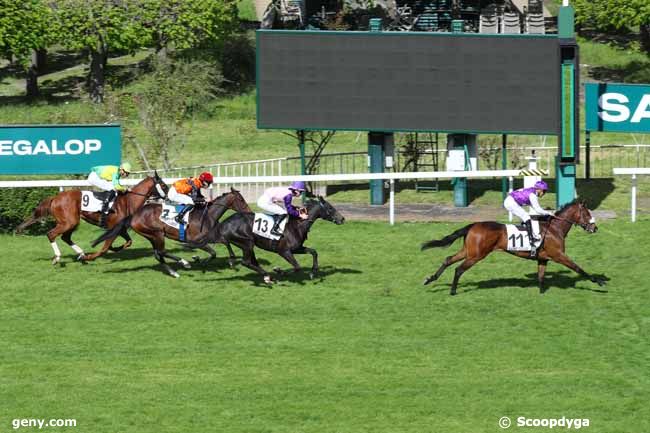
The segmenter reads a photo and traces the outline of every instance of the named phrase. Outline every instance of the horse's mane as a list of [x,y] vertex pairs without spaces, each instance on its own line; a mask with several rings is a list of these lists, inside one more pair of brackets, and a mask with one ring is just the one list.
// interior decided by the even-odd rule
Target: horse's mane
[[581,202],[582,201],[578,198],[576,198],[570,202],[565,204],[559,209],[554,213],[557,215],[559,215],[568,209],[568,208],[573,206]]

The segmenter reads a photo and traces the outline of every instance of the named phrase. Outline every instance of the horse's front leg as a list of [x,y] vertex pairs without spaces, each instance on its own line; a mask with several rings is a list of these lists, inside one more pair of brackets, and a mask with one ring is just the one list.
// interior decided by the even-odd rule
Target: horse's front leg
[[317,274],[319,269],[318,260],[318,255],[317,251],[308,247],[302,246],[292,252],[295,254],[311,254],[313,259],[312,267],[309,275],[311,279],[315,278],[316,274]]
[[129,248],[132,244],[132,240],[129,235],[128,233],[128,229],[124,229],[120,234],[120,236],[126,241],[123,245],[116,247],[111,246],[109,249],[113,252],[118,252],[124,249]]
[[[281,250],[283,251],[278,251],[278,254],[291,264],[293,268],[293,272],[298,272],[302,269],[301,268],[299,264],[293,255],[292,251],[290,250]],[[277,272],[282,272],[280,268],[273,269]]]
[[206,246],[200,247],[200,249],[208,253],[209,255],[210,256],[202,260],[200,256],[196,255],[192,257],[194,261],[200,263],[201,265],[205,265],[206,264],[217,257],[216,252],[213,248],[208,245],[204,245]]
[[600,286],[605,285],[605,280],[597,276],[591,275],[585,271],[569,258],[569,257],[562,253],[560,253],[550,259],[569,268],[591,281],[596,283]]
[[538,282],[540,293],[542,295],[545,291],[544,284],[544,280],[545,272],[548,261],[549,260],[542,259],[538,259]]

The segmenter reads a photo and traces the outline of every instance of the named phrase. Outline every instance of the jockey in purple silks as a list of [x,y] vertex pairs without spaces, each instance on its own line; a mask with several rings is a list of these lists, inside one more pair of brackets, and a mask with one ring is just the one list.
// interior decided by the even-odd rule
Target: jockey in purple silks
[[523,188],[512,191],[506,198],[503,204],[505,209],[519,217],[522,221],[526,228],[528,233],[531,247],[531,255],[536,256],[536,243],[541,239],[534,237],[530,215],[524,210],[522,206],[529,205],[533,208],[535,212],[541,215],[553,215],[553,213],[545,210],[539,205],[538,197],[542,197],[548,189],[548,185],[543,181],[540,180],[535,183],[533,187],[527,188]]
[[288,187],[276,187],[268,188],[257,201],[257,206],[273,215],[279,215],[276,219],[270,234],[281,236],[278,230],[281,223],[287,215],[306,220],[308,216],[304,210],[296,208],[292,203],[292,199],[301,195],[307,189],[304,181],[295,181]]

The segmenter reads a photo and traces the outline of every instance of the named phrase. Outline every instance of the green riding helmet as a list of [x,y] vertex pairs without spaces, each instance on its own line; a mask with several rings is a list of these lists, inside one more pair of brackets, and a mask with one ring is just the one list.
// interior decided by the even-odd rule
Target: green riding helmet
[[130,173],[132,170],[132,165],[128,162],[124,162],[120,165],[120,169],[121,169],[127,173]]

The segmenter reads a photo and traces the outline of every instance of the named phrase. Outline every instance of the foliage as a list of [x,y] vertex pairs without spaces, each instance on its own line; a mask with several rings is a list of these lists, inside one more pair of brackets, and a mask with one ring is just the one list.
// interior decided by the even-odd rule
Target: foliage
[[14,56],[25,69],[29,67],[31,55],[34,50],[43,49],[56,40],[57,36],[56,26],[52,25],[51,11],[42,0],[24,0],[19,2],[15,0],[0,0],[0,55],[7,57]]
[[628,28],[635,26],[640,26],[641,40],[641,44],[644,48],[646,52],[650,53],[650,33],[650,3],[646,0],[574,0],[572,4],[575,8],[576,12],[576,24],[586,27],[592,27],[598,30],[609,32],[616,30]]
[[236,91],[243,91],[255,81],[255,65],[256,57],[254,40],[248,34],[234,34],[225,40],[220,59],[222,71],[227,87]]
[[[11,232],[22,222],[31,215],[33,210],[44,198],[55,195],[58,191],[54,188],[0,188],[0,233],[6,233]],[[53,225],[52,224],[36,224],[27,229],[25,233],[42,233]]]
[[215,65],[206,62],[178,60],[174,61],[169,58],[159,58],[154,61],[154,71],[144,78],[133,91],[134,99],[139,117],[151,140],[145,151],[149,160],[162,163],[164,168],[170,168],[184,148],[187,141],[188,119],[221,91],[222,76],[215,71]]
[[62,30],[61,42],[68,48],[78,50],[86,50],[90,53],[91,63],[88,79],[90,93],[93,101],[98,102],[103,101],[104,85],[104,71],[109,51],[121,51],[134,52],[137,48],[151,44],[150,34],[140,19],[140,2],[136,0],[115,0],[111,1],[97,0],[49,0],[57,22]]
[[141,9],[143,25],[151,31],[150,36],[157,50],[159,51],[169,47],[179,50],[220,43],[224,37],[230,34],[237,28],[237,2],[233,0],[146,0],[139,2]]

